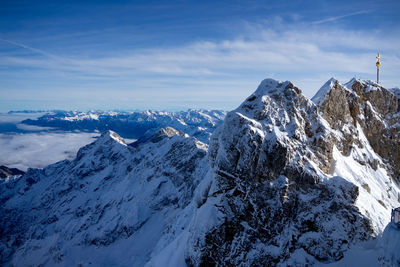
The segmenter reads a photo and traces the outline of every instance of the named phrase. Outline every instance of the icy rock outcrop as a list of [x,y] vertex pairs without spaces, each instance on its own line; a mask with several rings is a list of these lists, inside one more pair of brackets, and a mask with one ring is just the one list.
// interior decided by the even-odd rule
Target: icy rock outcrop
[[94,142],[80,149],[75,160],[58,162],[43,169],[29,169],[27,173],[20,178],[8,181],[0,181],[0,265],[12,265],[19,266],[36,265],[54,266],[58,265],[69,266],[92,264],[96,266],[112,265],[127,266],[142,266],[148,261],[153,250],[164,235],[174,235],[174,231],[181,231],[176,221],[190,202],[195,188],[208,169],[207,146],[197,140],[171,128],[167,128],[160,131],[147,141],[134,148],[126,145],[123,139],[111,131],[105,132]]
[[[342,136],[340,149],[344,154],[348,154],[353,146],[361,146],[357,139],[359,135],[357,128],[357,124],[359,124],[373,149],[377,153],[383,158],[385,162],[390,164],[395,179],[400,183],[400,145],[399,100],[394,93],[371,81],[365,81],[354,79],[342,86],[337,80],[323,86],[320,91],[312,100],[319,105],[323,116],[329,123],[334,130],[339,130]],[[377,162],[368,162],[376,169]],[[325,97],[321,97],[321,92],[324,92]]]
[[223,124],[215,131],[210,141],[209,156],[214,175],[214,181],[208,193],[208,198],[204,205],[199,208],[198,214],[212,213],[217,222],[200,232],[195,230],[200,226],[194,220],[187,261],[195,266],[204,265],[259,265],[267,266],[284,264],[297,265],[308,265],[318,261],[329,262],[340,260],[350,244],[368,239],[374,232],[372,224],[360,211],[356,204],[360,188],[355,184],[342,177],[328,175],[335,167],[332,158],[335,145],[335,134],[326,120],[319,115],[318,108],[314,103],[302,95],[301,91],[290,82],[279,82],[268,78],[262,82],[256,91],[235,110],[228,113]]

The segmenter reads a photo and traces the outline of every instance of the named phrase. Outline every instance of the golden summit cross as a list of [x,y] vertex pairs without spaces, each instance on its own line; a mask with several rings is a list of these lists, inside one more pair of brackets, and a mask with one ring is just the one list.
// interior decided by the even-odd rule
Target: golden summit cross
[[379,85],[379,69],[381,64],[380,61],[380,54],[378,53],[376,57],[377,61],[376,63],[377,69],[377,82]]

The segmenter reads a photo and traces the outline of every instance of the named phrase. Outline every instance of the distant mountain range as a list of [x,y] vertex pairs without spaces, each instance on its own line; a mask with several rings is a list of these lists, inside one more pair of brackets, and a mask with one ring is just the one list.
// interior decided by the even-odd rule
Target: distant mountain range
[[189,111],[171,112],[150,111],[138,112],[106,112],[94,111],[88,112],[66,111],[60,111],[50,112],[36,119],[28,119],[21,122],[24,124],[45,127],[54,127],[61,130],[99,131],[102,132],[108,130],[112,130],[127,138],[137,139],[144,136],[149,137],[158,130],[164,127],[171,127],[184,132],[208,144],[208,140],[216,126],[224,119],[226,112],[219,110],[187,110]]

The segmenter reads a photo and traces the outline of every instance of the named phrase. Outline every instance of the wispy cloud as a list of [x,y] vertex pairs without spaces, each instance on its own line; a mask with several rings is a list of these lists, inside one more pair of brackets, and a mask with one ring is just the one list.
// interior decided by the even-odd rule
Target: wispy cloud
[[[290,29],[285,31],[276,31],[266,30],[258,32],[257,36],[214,42],[198,42],[178,47],[162,49],[161,48],[145,49],[133,51],[124,51],[108,57],[85,58],[58,56],[46,52],[20,43],[11,42],[45,56],[41,58],[33,57],[3,56],[0,64],[55,69],[85,74],[113,76],[118,77],[141,73],[172,75],[233,75],[232,71],[261,69],[290,70],[310,70],[353,71],[365,73],[371,73],[375,71],[369,67],[369,57],[374,60],[371,52],[378,49],[390,51],[397,50],[396,44],[399,38],[393,37],[391,42],[379,43],[379,38],[372,33],[345,31],[347,30],[326,31],[318,29]],[[356,49],[357,51],[345,51]]]
[[[355,31],[343,29],[304,25],[284,25],[273,30],[267,26],[261,24],[255,26],[240,37],[219,41],[199,41],[179,46],[166,48],[155,48],[115,51],[112,55],[87,57],[78,54],[66,56],[55,55],[20,43],[13,43],[37,53],[42,57],[12,55],[0,56],[0,66],[30,67],[34,71],[51,73],[62,78],[68,78],[81,81],[86,79],[99,80],[84,87],[109,88],[113,94],[117,94],[121,88],[127,88],[145,102],[154,98],[143,95],[143,88],[161,88],[158,92],[161,99],[180,95],[184,88],[204,92],[211,90],[225,92],[229,89],[231,94],[242,95],[240,86],[254,86],[259,80],[268,76],[279,79],[290,79],[304,86],[306,94],[311,96],[322,83],[331,76],[350,78],[355,75],[373,79],[375,71],[375,53],[379,49],[382,55],[386,81],[398,81],[397,74],[400,69],[400,64],[398,44],[400,40],[399,35],[393,34],[382,39],[382,34],[378,32]],[[186,91],[186,98],[196,98],[191,92]],[[319,81],[310,82],[313,77],[321,77]],[[361,11],[344,16],[360,14],[367,11]],[[68,95],[75,94],[69,90]]]

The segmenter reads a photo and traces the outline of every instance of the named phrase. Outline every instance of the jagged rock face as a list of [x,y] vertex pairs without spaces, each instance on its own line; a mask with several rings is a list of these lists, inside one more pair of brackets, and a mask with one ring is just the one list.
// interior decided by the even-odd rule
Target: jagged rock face
[[171,128],[166,128],[157,133],[148,141],[134,148],[129,146],[114,132],[106,132],[98,140],[80,149],[75,160],[56,163],[43,169],[31,169],[21,178],[6,182],[0,181],[0,264],[13,264],[18,266],[35,265],[52,266],[56,265],[75,266],[80,264],[137,266],[144,265],[163,233],[174,230],[176,217],[190,202],[195,188],[208,169],[207,146],[184,134]]
[[356,96],[350,92],[336,80],[331,79],[321,88],[325,88],[329,90],[320,103],[320,107],[324,118],[334,130],[341,130],[342,137],[340,141],[336,139],[335,143],[343,154],[349,154],[354,142],[356,141],[354,137],[357,131],[354,118],[358,116],[359,112],[358,103],[353,101]]
[[342,128],[346,124],[352,124],[354,123],[352,114],[350,110],[352,106],[350,105],[348,100],[349,98],[350,92],[344,87],[336,81],[329,80],[329,84],[331,89],[326,96],[324,101],[322,103],[321,108],[323,111],[324,117],[328,122],[333,129]]
[[209,151],[210,162],[214,172],[215,181],[209,193],[208,203],[216,208],[219,220],[215,225],[209,228],[204,237],[200,235],[192,237],[193,251],[189,253],[188,261],[195,266],[204,265],[272,266],[282,264],[296,265],[296,254],[303,260],[301,264],[311,264],[317,261],[335,261],[341,258],[350,243],[367,239],[373,230],[367,218],[362,215],[354,204],[359,194],[359,188],[341,177],[326,178],[323,172],[329,172],[332,156],[332,136],[329,125],[319,116],[317,106],[301,94],[300,90],[288,82],[282,83],[268,79],[262,82],[254,94],[249,97],[239,108],[227,114],[225,121],[214,133],[211,139]]
[[[212,166],[218,166],[220,171],[227,172],[235,176],[241,177],[245,180],[254,179],[259,182],[263,182],[284,172],[288,177],[295,176],[299,178],[296,174],[305,172],[304,179],[311,178],[310,183],[315,183],[316,176],[314,171],[296,170],[297,166],[304,165],[311,161],[317,162],[318,166],[324,170],[329,170],[330,166],[331,146],[328,134],[326,134],[326,127],[321,120],[317,112],[317,108],[312,102],[302,95],[300,90],[289,82],[279,83],[273,80],[265,80],[258,88],[256,92],[251,96],[236,110],[229,113],[226,118],[222,127],[218,128],[211,139],[210,153],[210,161]],[[219,154],[222,150],[229,152],[222,156]],[[298,161],[303,164],[293,164]]]
[[[337,81],[330,87],[323,101],[319,103],[323,117],[328,121],[333,129],[341,131],[343,137],[341,151],[345,154],[349,153],[353,145],[361,145],[357,141],[358,132],[356,128],[357,122],[361,127],[373,149],[393,167],[392,171],[396,180],[400,183],[400,126],[399,122],[400,114],[398,111],[398,99],[393,93],[379,85],[369,81],[361,81],[354,79],[343,86]],[[350,123],[355,127],[347,127]]]

